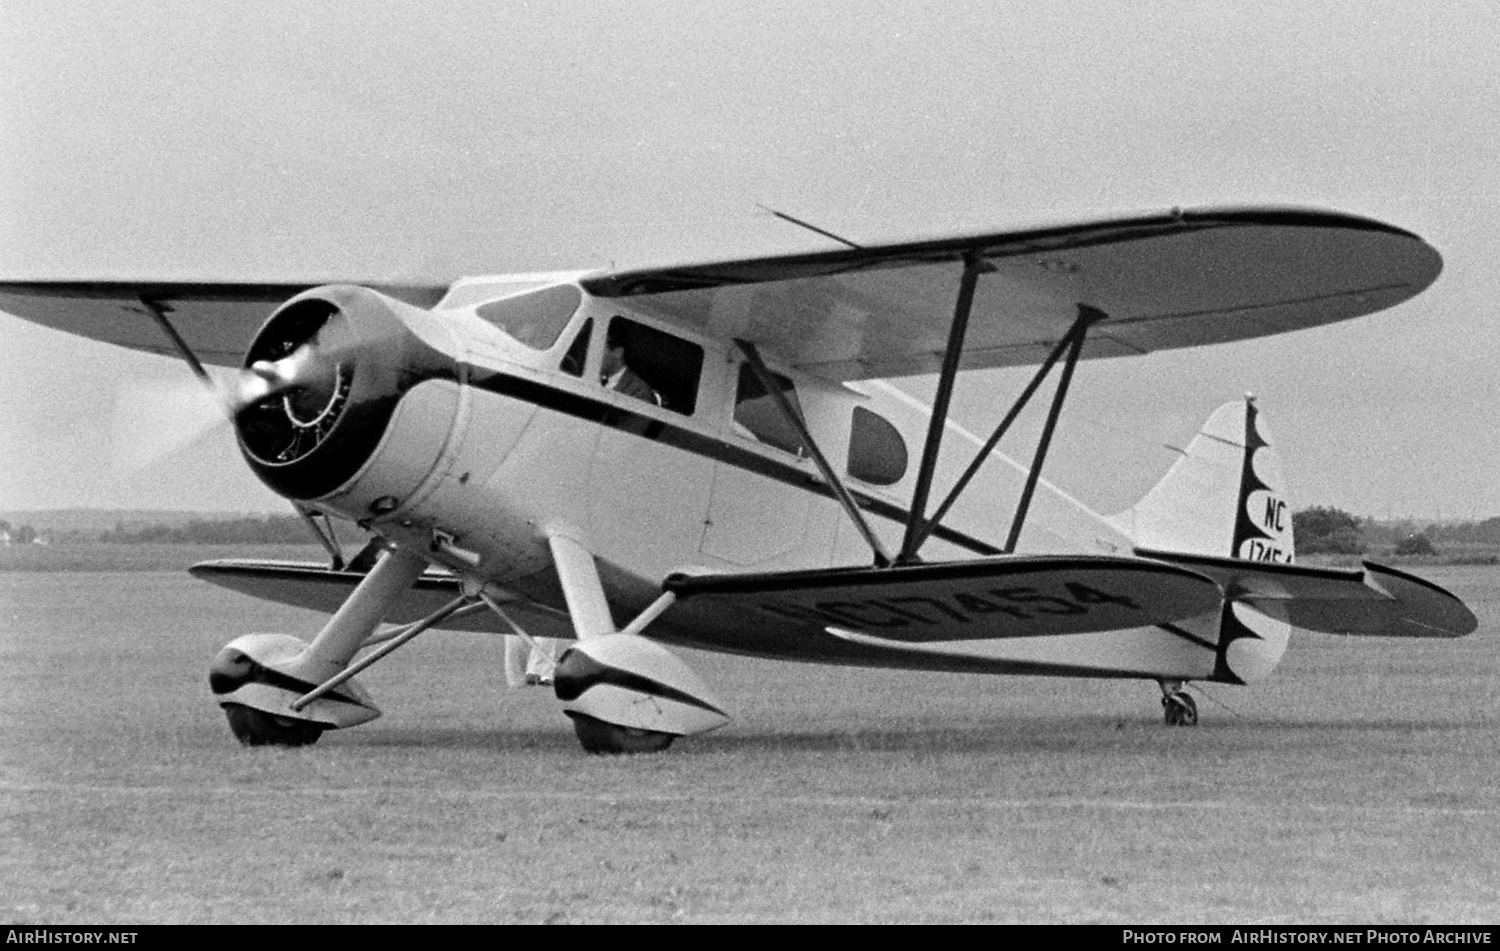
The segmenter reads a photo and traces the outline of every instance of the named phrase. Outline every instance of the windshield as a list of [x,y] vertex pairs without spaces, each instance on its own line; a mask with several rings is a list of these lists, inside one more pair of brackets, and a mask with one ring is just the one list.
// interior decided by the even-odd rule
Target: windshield
[[582,302],[581,290],[572,285],[555,285],[538,290],[496,300],[481,305],[475,310],[478,316],[498,327],[519,342],[533,349],[546,350],[552,346]]

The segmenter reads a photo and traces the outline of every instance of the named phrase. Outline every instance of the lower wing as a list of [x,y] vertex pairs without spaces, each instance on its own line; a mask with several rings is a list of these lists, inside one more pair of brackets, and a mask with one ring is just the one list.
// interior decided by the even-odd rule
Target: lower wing
[[[358,570],[337,570],[317,564],[243,559],[209,561],[193,566],[189,571],[194,577],[255,598],[330,614],[335,613],[366,574]],[[387,617],[388,623],[401,624],[424,618],[461,594],[461,583],[455,575],[430,570],[423,574]],[[566,614],[522,598],[501,603],[520,625],[535,637],[571,638],[575,635]],[[512,630],[493,612],[480,612],[437,625],[442,628],[510,634]]]
[[1218,611],[1223,599],[1219,586],[1201,573],[1150,559],[1108,556],[1001,556],[957,562],[922,564],[885,568],[867,567],[752,574],[671,575],[662,586],[680,600],[741,622],[757,616],[764,625],[822,630],[833,628],[911,644],[1037,637],[1130,629],[1165,624]]

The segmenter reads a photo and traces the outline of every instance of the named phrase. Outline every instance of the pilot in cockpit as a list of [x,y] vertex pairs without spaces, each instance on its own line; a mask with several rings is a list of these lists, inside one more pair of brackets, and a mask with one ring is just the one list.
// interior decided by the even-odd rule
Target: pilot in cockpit
[[606,388],[661,406],[663,402],[659,393],[628,365],[625,342],[617,324],[612,324],[606,337],[604,354],[601,366],[601,381]]

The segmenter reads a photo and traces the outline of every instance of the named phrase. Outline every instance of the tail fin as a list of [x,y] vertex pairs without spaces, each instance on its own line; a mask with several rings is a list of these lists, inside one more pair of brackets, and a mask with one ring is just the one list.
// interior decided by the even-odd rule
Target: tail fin
[[[1269,433],[1252,396],[1217,408],[1162,480],[1132,509],[1111,520],[1140,549],[1291,564],[1294,556],[1291,511],[1286,501],[1280,461]],[[1268,677],[1283,656],[1292,631],[1284,610],[1225,601],[1219,619],[1214,680],[1244,684]]]
[[1253,397],[1217,408],[1162,480],[1132,509],[1110,520],[1130,537],[1138,548],[1290,564],[1294,557],[1291,512],[1286,500],[1279,456]]

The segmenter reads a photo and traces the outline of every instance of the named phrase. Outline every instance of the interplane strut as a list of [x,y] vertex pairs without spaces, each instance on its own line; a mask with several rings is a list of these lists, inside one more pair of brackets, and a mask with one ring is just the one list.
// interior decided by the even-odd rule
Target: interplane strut
[[955,307],[903,543],[897,563],[918,563],[920,548],[960,496],[1047,375],[1066,351],[1064,367],[1002,552],[1014,552],[1040,477],[1041,469],[1090,326],[1108,315],[1088,305],[1079,305],[1077,319],[1047,357],[1025,389],[930,518],[925,513],[945,427],[979,275],[993,269],[972,252],[964,256],[964,270]]
[[924,515],[947,418],[947,413],[957,373],[979,274],[994,269],[972,251],[964,255],[962,276],[932,410],[902,547],[897,561],[904,563],[916,561]]

